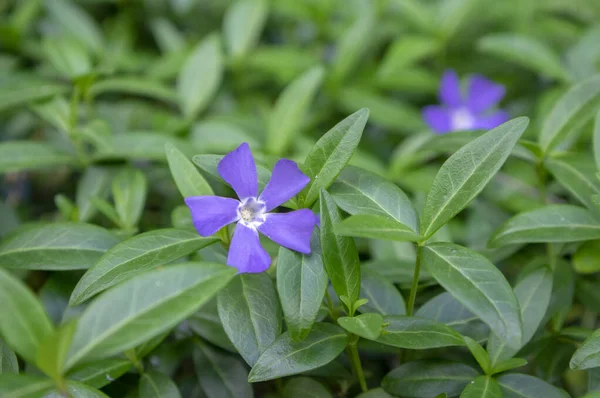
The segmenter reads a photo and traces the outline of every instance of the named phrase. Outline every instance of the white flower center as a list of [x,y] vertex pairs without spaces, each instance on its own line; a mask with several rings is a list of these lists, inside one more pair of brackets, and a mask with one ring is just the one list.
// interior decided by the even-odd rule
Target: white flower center
[[451,126],[454,131],[470,130],[474,128],[475,123],[475,119],[472,114],[469,110],[463,107],[464,108],[459,108],[454,111],[451,116]]
[[247,226],[252,227],[257,227],[262,224],[265,220],[265,209],[266,207],[264,202],[258,201],[255,197],[250,197],[240,204],[238,208],[238,213],[240,217],[240,222]]

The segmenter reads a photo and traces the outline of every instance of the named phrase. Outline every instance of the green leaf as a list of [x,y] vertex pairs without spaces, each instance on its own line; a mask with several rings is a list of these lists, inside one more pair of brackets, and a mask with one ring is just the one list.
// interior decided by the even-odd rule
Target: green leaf
[[384,323],[388,323],[381,335],[376,341],[380,343],[396,347],[412,349],[427,349],[450,346],[460,346],[464,345],[463,337],[448,326],[436,321],[418,317],[400,315],[384,316]]
[[63,375],[63,370],[67,352],[71,343],[76,325],[75,319],[71,321],[63,324],[53,333],[47,336],[40,346],[37,354],[36,365],[41,370],[56,381],[60,381]]
[[498,247],[506,245],[515,244],[549,242],[572,242],[596,239],[600,239],[600,220],[592,213],[586,209],[571,205],[549,205],[544,207],[521,213],[513,217],[501,226],[489,242],[489,247]]
[[97,54],[101,53],[103,45],[103,39],[101,31],[95,20],[88,15],[85,11],[74,4],[74,2],[65,0],[45,1],[44,3],[51,18],[58,23],[61,29],[70,36],[77,39],[88,48]]
[[461,363],[436,360],[423,360],[403,364],[386,375],[382,382],[382,387],[390,394],[415,398],[430,398],[445,392],[450,396],[458,396],[466,385],[478,376],[478,372],[469,366]]
[[[68,86],[56,84],[51,82],[32,81],[30,82],[21,82],[14,86],[3,87],[0,91],[0,112],[13,108],[26,105],[30,103],[50,98],[61,94],[66,93],[70,90]],[[30,147],[28,153],[22,150],[15,153],[6,149],[6,154],[11,154],[13,159],[13,163],[24,163],[26,167],[30,168],[34,165],[41,168],[44,164],[39,165],[37,160],[29,157],[35,155],[31,151],[37,150],[40,154],[42,159],[49,159],[46,161],[52,165],[56,164],[56,160],[50,162],[49,158],[55,158],[56,154],[48,148],[39,149],[38,143],[13,141],[14,142],[5,142],[0,144],[1,152],[2,156],[0,156],[1,161],[0,165],[7,163],[6,159],[11,159],[4,156],[4,147],[8,145],[25,145]],[[76,159],[70,159],[66,162],[63,158],[59,164],[74,163]],[[23,158],[19,160],[19,152]],[[4,170],[5,166],[1,166],[0,170]],[[15,148],[20,150],[23,146]],[[66,155],[61,156],[66,157]]]
[[539,138],[540,144],[544,152],[547,153],[551,151],[568,137],[570,133],[576,131],[589,121],[597,112],[600,101],[600,75],[596,75],[573,86],[558,100],[544,121]]
[[[9,141],[0,143],[0,173],[16,172],[20,171],[67,165],[72,165],[76,163],[76,158],[68,154],[59,152],[49,145],[44,143],[31,141]],[[2,101],[0,97],[0,107]]]
[[139,393],[141,397],[156,398],[180,398],[181,396],[176,384],[165,374],[155,371],[151,371],[143,374],[140,379],[139,388]]
[[87,93],[91,99],[106,93],[113,93],[131,95],[150,98],[168,103],[177,103],[177,94],[173,89],[159,82],[145,78],[127,77],[114,77],[99,81],[92,85]]
[[171,173],[180,192],[184,198],[195,196],[214,195],[212,189],[190,160],[184,154],[171,144],[167,144],[165,147],[166,155]]
[[218,347],[233,353],[237,353],[237,351],[230,341],[224,329],[218,314],[217,299],[213,299],[202,307],[199,311],[190,317],[187,321],[192,331],[203,339]]
[[208,398],[249,398],[254,397],[252,387],[247,381],[248,373],[243,363],[235,357],[223,354],[213,350],[203,344],[197,343],[193,352],[193,356],[197,377],[204,392]]
[[577,249],[573,256],[572,261],[573,266],[576,272],[580,274],[591,274],[600,271],[600,263],[598,260],[600,257],[600,240],[586,242]]
[[361,337],[371,340],[375,340],[380,336],[384,322],[382,315],[378,313],[366,313],[353,317],[342,317],[338,318],[338,324],[349,332]]
[[88,75],[92,69],[92,63],[86,48],[76,39],[71,37],[49,38],[48,37],[43,39],[43,48],[45,56],[55,69],[63,76],[69,78],[74,81],[78,78]]
[[18,279],[6,271],[0,268],[0,309],[0,334],[9,346],[28,361],[34,363],[40,346],[53,332],[53,327],[48,317],[40,303],[31,291]]
[[321,211],[320,216],[321,223],[320,230],[320,235],[324,267],[330,279],[334,289],[338,297],[343,295],[347,297],[349,301],[353,303],[359,299],[360,291],[360,264],[356,247],[353,239],[348,237],[339,236],[334,233],[333,228],[340,220],[341,216],[340,212],[332,198],[326,191],[322,190],[320,200],[320,207]]
[[274,341],[281,332],[282,327],[280,306],[273,282],[266,273],[259,274],[240,274],[233,279],[229,285],[218,294],[218,304],[219,316],[227,335],[240,354],[249,365],[253,366],[261,355]]
[[428,193],[423,214],[421,226],[421,235],[426,238],[430,238],[433,234],[469,204],[483,189],[503,164],[510,154],[517,141],[527,127],[529,120],[523,116],[507,122],[472,141],[453,154],[441,167]]
[[514,293],[512,289],[501,272],[481,254],[455,244],[445,243],[434,243],[424,247],[422,260],[430,274],[449,292],[459,301],[488,325],[510,347],[520,347],[522,336],[522,327],[518,303]]
[[370,112],[366,109],[361,109],[344,119],[320,138],[315,145],[307,155],[302,170],[312,179],[300,194],[300,201],[303,207],[309,207],[318,199],[320,190],[328,188],[338,176],[353,155],[360,141],[361,136]]
[[67,100],[62,96],[57,96],[52,99],[39,104],[35,104],[31,106],[32,110],[41,118],[48,123],[58,129],[64,132],[69,132],[70,116],[70,106]]
[[405,314],[405,303],[403,297],[395,286],[387,278],[372,270],[361,270],[361,296],[369,301],[358,310],[362,312],[376,312],[385,315],[401,315]]
[[90,221],[96,213],[98,211],[92,202],[92,198],[97,197],[103,200],[108,195],[112,174],[110,169],[102,167],[88,167],[82,176],[77,186],[76,198],[76,202],[78,209],[78,220],[84,222]]
[[177,93],[180,107],[185,118],[191,120],[195,119],[207,106],[219,89],[224,71],[224,65],[220,39],[218,35],[214,34],[209,36],[198,44],[194,49],[182,68],[177,80]]
[[85,269],[90,267],[108,250],[120,241],[115,236],[105,229],[94,225],[81,223],[64,223],[58,223],[35,225],[28,225],[17,229],[3,239],[0,245],[0,264],[5,267],[27,269],[61,270],[78,269]]
[[545,76],[567,82],[570,80],[569,74],[563,65],[558,55],[549,47],[543,43],[531,37],[510,33],[500,33],[485,36],[477,41],[477,49],[484,53],[494,55],[500,59],[510,61],[525,68]]
[[109,384],[127,372],[132,366],[131,362],[129,360],[117,359],[106,359],[85,364],[75,368],[67,375],[68,379],[80,382],[95,388],[101,388]]
[[520,358],[512,358],[500,362],[493,366],[492,373],[495,374],[503,372],[509,370],[521,367],[527,364],[527,360]]
[[319,231],[315,229],[311,237],[311,254],[306,255],[281,247],[279,251],[276,270],[277,274],[277,288],[287,327],[291,338],[296,341],[304,339],[309,332],[318,315],[328,284],[328,277],[323,265],[323,259],[320,242]]
[[357,236],[378,239],[403,240],[418,240],[419,236],[418,216],[411,202],[404,192],[393,183],[373,173],[348,165],[340,174],[330,188],[330,192],[340,208],[353,216],[336,225],[336,233],[347,236]]
[[434,39],[427,36],[408,35],[404,35],[392,43],[387,51],[383,60],[381,63],[377,72],[378,76],[392,76],[401,73],[400,70],[416,63],[423,59],[434,55],[439,50],[441,43]]
[[112,182],[112,193],[115,204],[116,211],[124,226],[128,228],[134,228],[138,223],[141,217],[145,204],[148,187],[147,180],[143,172],[139,170],[127,168],[116,175]]
[[522,341],[519,347],[510,348],[493,333],[488,341],[488,351],[492,360],[492,364],[495,366],[500,362],[510,358],[516,354],[520,348],[529,342],[539,327],[544,318],[550,302],[552,289],[552,272],[546,268],[542,268],[529,273],[519,281],[514,290],[516,296],[518,301],[520,310],[523,327]]
[[[104,394],[103,392],[82,383],[71,381],[67,381],[66,386],[66,392],[68,396],[82,398],[111,398]],[[63,398],[66,394],[62,391],[58,390],[55,390],[44,396],[44,398]]]
[[14,352],[7,346],[1,338],[0,341],[0,374],[13,373],[19,373],[19,367],[17,358]]
[[150,132],[127,132],[125,133],[112,135],[108,143],[109,146],[100,148],[94,155],[94,161],[121,160],[138,160],[143,159],[161,161],[166,161],[164,148],[166,144],[171,144],[188,154],[195,152],[194,148],[186,141],[162,133]]
[[[193,163],[206,172],[222,182],[222,178],[218,172],[218,164],[222,159],[224,155],[197,155],[192,158]],[[256,166],[257,168],[258,180],[259,192],[263,189],[271,178],[271,172],[265,167],[261,165],[257,164]]]
[[491,372],[491,363],[490,358],[488,354],[485,350],[479,343],[472,339],[468,337],[463,337],[464,341],[467,346],[469,350],[484,372],[485,374],[489,375]]
[[322,384],[315,380],[307,377],[298,377],[292,379],[286,383],[281,396],[287,397],[302,398],[333,398],[332,394]]
[[454,35],[467,23],[481,1],[479,0],[447,0],[440,3],[437,18],[439,32],[446,41]]
[[241,142],[247,142],[251,148],[261,148],[262,145],[258,138],[253,134],[244,126],[240,126],[236,122],[227,120],[221,120],[216,118],[202,121],[194,124],[190,133],[190,140],[204,151],[210,153],[227,153],[233,150],[239,146]]
[[167,264],[196,251],[217,241],[215,238],[205,238],[200,236],[194,231],[171,229],[159,229],[138,235],[124,241],[115,246],[99,259],[97,263],[87,271],[77,284],[71,296],[70,305],[73,306],[81,303],[100,292],[146,270],[162,265]]
[[266,143],[266,148],[268,152],[277,155],[282,155],[286,153],[292,141],[298,134],[306,117],[311,104],[321,84],[324,74],[324,69],[320,66],[315,66],[297,78],[287,86],[278,98],[271,113],[268,124]]
[[[218,264],[204,263],[174,265],[151,271],[128,280],[100,296],[87,307],[80,318],[68,356],[67,369],[84,360],[89,361],[105,358],[134,347],[147,340],[170,329],[196,311],[228,283],[235,274],[235,269]],[[114,303],[126,303],[115,307]]]
[[600,113],[599,111],[595,118],[594,128],[593,133],[593,145],[594,157],[597,169],[600,169]]
[[50,391],[55,384],[52,380],[48,378],[26,374],[18,374],[8,373],[6,374],[0,374],[0,396],[7,398],[41,398],[46,396],[46,393]]
[[570,361],[570,365],[571,369],[586,369],[600,367],[600,330],[596,330],[590,337],[586,339],[573,355]]
[[592,196],[600,194],[600,180],[596,178],[597,168],[592,158],[579,155],[565,155],[552,157],[544,163],[547,168],[561,185],[568,189],[571,194],[580,202],[590,209],[596,209],[597,205],[591,200]]
[[475,380],[468,384],[461,394],[459,398],[502,398],[504,397],[500,388],[498,384],[495,380],[488,376],[478,376]]
[[393,398],[393,396],[389,394],[382,388],[375,388],[361,394],[356,397],[357,398]]
[[223,32],[225,44],[230,56],[237,58],[247,55],[256,45],[259,39],[268,15],[269,5],[267,1],[263,0],[241,0],[233,3],[229,6],[225,14],[223,22]]
[[297,342],[291,339],[288,332],[283,333],[261,356],[249,374],[248,381],[253,382],[259,382],[296,374],[320,367],[334,360],[344,349],[348,342],[348,337],[344,330],[335,325],[323,323],[315,323],[311,331],[303,341]]
[[541,397],[548,398],[568,398],[569,395],[548,383],[535,377],[524,374],[513,373],[515,374],[506,374],[499,377],[496,380],[502,391],[504,398],[537,398]]

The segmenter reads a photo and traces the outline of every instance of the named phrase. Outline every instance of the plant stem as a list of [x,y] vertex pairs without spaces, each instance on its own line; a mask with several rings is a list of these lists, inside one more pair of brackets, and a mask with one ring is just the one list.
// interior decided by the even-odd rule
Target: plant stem
[[325,294],[325,298],[330,314],[330,315],[334,322],[337,322],[337,320],[339,316],[333,305],[333,302],[330,295],[328,290],[326,288]]
[[416,259],[414,272],[413,274],[413,278],[408,304],[407,313],[408,317],[413,315],[414,307],[417,293],[420,274],[421,258],[421,252],[422,244],[420,241],[417,245]]
[[347,353],[351,361],[352,365],[353,371],[359,382],[362,392],[366,392],[368,390],[367,385],[362,366],[358,352],[357,347],[358,336],[350,335],[350,342],[347,348]]
[[[539,161],[536,166],[536,171],[538,176],[539,188],[539,193],[540,199],[543,204],[548,204],[547,195],[546,183],[547,179],[547,172],[543,164],[543,161]],[[556,264],[556,254],[552,243],[546,243],[546,250],[550,269],[554,271]]]

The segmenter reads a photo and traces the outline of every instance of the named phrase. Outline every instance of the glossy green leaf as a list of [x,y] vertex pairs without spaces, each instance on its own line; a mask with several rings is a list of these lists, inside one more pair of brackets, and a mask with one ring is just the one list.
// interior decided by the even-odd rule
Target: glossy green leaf
[[103,39],[101,31],[99,27],[93,19],[81,8],[72,1],[66,0],[57,0],[55,1],[44,1],[46,9],[53,20],[57,22],[62,30],[70,36],[74,37],[91,50],[96,53],[101,53],[103,45]]
[[312,179],[299,195],[300,200],[303,207],[309,207],[318,199],[320,190],[328,188],[338,176],[353,155],[359,143],[370,112],[366,109],[362,109],[347,117],[322,136],[311,150],[306,157],[302,170]]
[[63,324],[53,333],[47,336],[40,346],[37,355],[36,364],[39,369],[55,380],[61,380],[66,356],[75,331],[76,323],[73,319],[72,321]]
[[319,231],[315,229],[311,237],[311,254],[306,255],[281,247],[277,262],[277,288],[289,334],[293,340],[299,341],[306,337],[316,319],[328,285],[328,277],[323,265],[323,256],[321,250]]
[[96,264],[88,270],[78,283],[71,296],[70,305],[73,306],[86,300],[104,290],[149,269],[172,262],[217,241],[215,238],[205,238],[200,236],[194,231],[171,229],[160,229],[138,235],[124,241],[115,246],[100,258]]
[[495,334],[491,335],[488,341],[488,349],[494,367],[500,362],[510,358],[516,354],[520,348],[529,342],[539,327],[544,318],[550,302],[552,289],[552,272],[546,268],[542,268],[528,274],[519,281],[514,290],[516,296],[518,301],[520,310],[523,327],[522,341],[520,346],[511,348],[507,346],[505,341],[500,340]]
[[520,358],[512,358],[500,362],[493,366],[492,371],[494,374],[521,367],[527,364],[527,360]]
[[47,392],[51,390],[55,384],[50,378],[24,374],[17,374],[9,373],[7,374],[0,374],[0,396],[8,398],[40,398],[45,397]]
[[425,58],[433,56],[440,49],[440,42],[427,36],[406,35],[399,38],[392,43],[387,51],[383,60],[377,72],[379,76],[389,76],[398,74],[401,69],[411,65]]
[[243,142],[247,142],[251,148],[260,148],[261,144],[257,137],[244,127],[232,121],[216,119],[216,118],[202,121],[194,124],[190,133],[190,138],[192,142],[205,151],[209,153],[227,153],[235,149]]
[[596,239],[600,239],[600,220],[591,212],[583,208],[571,205],[549,205],[544,207],[521,213],[513,217],[500,227],[490,241],[490,247],[498,247],[513,244],[548,242],[572,242]]
[[315,380],[307,377],[298,377],[292,379],[286,383],[282,393],[283,397],[306,398],[331,398],[333,397],[326,387],[322,384]]
[[446,393],[450,396],[458,396],[465,386],[478,376],[478,372],[469,366],[461,363],[445,361],[422,360],[403,364],[386,375],[382,382],[382,386],[388,393],[399,396],[404,396],[414,398],[430,398],[442,393]]
[[596,75],[571,87],[556,103],[544,121],[539,138],[540,143],[544,153],[548,153],[556,147],[572,133],[577,130],[590,120],[597,112],[598,107],[600,103],[600,76]]
[[212,189],[190,160],[184,154],[171,144],[167,144],[165,147],[166,155],[171,173],[180,192],[184,198],[195,196],[214,195]]
[[505,374],[497,378],[496,380],[500,387],[503,394],[504,398],[536,398],[540,397],[549,398],[568,398],[569,396],[566,392],[562,391],[548,383],[538,378],[524,374],[513,373],[515,374]]
[[177,93],[180,107],[184,116],[188,119],[194,119],[204,110],[215,95],[220,87],[224,69],[221,45],[221,41],[218,35],[211,35],[199,43],[194,49],[182,68],[177,81]]
[[586,339],[582,345],[577,350],[572,357],[570,363],[571,369],[586,369],[600,367],[600,330],[596,330],[590,337]]
[[[174,265],[151,271],[130,279],[97,298],[86,308],[81,317],[67,358],[67,369],[84,359],[88,361],[105,358],[133,347],[173,327],[196,311],[228,283],[235,274],[235,270],[223,265],[206,263],[201,265],[195,264]],[[129,304],[115,307],[115,302]]]
[[461,394],[459,398],[503,398],[504,396],[498,384],[495,380],[488,376],[479,376],[474,380],[468,384]]
[[482,190],[504,163],[510,154],[517,141],[527,127],[529,120],[523,116],[507,122],[472,141],[453,154],[441,167],[428,193],[421,224],[421,235],[428,239],[439,229],[469,204]]
[[478,50],[484,53],[493,55],[501,59],[506,60],[550,78],[566,81],[570,79],[568,71],[564,68],[558,55],[548,46],[534,38],[511,33],[500,33],[496,34],[488,35],[478,40],[477,44]]
[[261,356],[250,372],[248,378],[249,382],[259,382],[296,374],[320,367],[334,360],[344,349],[348,342],[348,337],[344,330],[334,325],[323,323],[315,323],[311,331],[303,341],[299,342],[293,341],[287,332],[283,333]]
[[323,264],[335,291],[338,296],[346,296],[349,301],[353,303],[359,299],[360,291],[360,264],[356,247],[352,238],[339,236],[334,233],[334,227],[341,219],[341,215],[339,210],[333,199],[326,191],[322,190],[320,200],[320,207],[321,211],[320,216],[321,223],[320,228],[320,235],[323,258]]
[[593,159],[579,155],[568,155],[556,156],[547,160],[545,164],[548,169],[560,184],[564,186],[576,199],[590,209],[598,208],[592,200],[592,195],[600,195],[600,179],[596,178],[597,168]]
[[112,174],[110,169],[102,167],[90,167],[85,170],[77,186],[76,197],[76,202],[78,209],[78,220],[84,222],[90,221],[98,211],[92,202],[92,198],[96,197],[103,199],[108,196],[110,184],[112,178]]
[[17,229],[0,242],[0,262],[2,266],[13,268],[58,270],[79,269],[89,268],[108,250],[120,241],[115,236],[103,228],[93,225],[81,223],[55,223],[51,224],[29,225]]
[[518,302],[512,289],[501,272],[481,254],[455,244],[445,243],[434,243],[424,247],[422,260],[430,274],[449,292],[460,302],[490,326],[493,331],[510,347],[520,347],[522,336],[522,328]]
[[[2,156],[0,158],[1,165],[0,170],[4,171],[10,167],[27,168],[44,167],[44,163],[40,164],[34,159],[29,157],[35,153],[31,151],[37,151],[39,157],[49,165],[64,164],[75,163],[76,159],[59,154],[41,144],[42,143],[19,141],[13,141],[11,142],[3,142],[0,146]],[[25,83],[21,83],[13,87],[3,87],[0,91],[0,112],[13,108],[26,105],[38,101],[48,99],[57,95],[69,92],[69,86],[49,82],[32,81]],[[9,146],[15,146],[14,149],[19,149],[19,151],[14,152],[8,149]],[[23,148],[30,151],[25,153],[21,150]],[[11,155],[11,157],[4,156],[6,151],[6,155]]]
[[19,373],[19,367],[17,358],[15,354],[1,338],[0,340],[0,374],[13,373]]
[[233,57],[242,57],[248,54],[257,43],[264,25],[266,21],[268,12],[268,2],[264,0],[243,0],[234,2],[230,5],[224,17],[223,24],[223,32],[225,44],[229,54]]
[[177,103],[177,94],[173,89],[161,83],[148,79],[142,79],[134,77],[115,77],[102,80],[92,85],[88,91],[88,95],[93,98],[106,93],[112,93],[132,95],[150,98],[169,103]]
[[56,38],[46,37],[43,41],[43,49],[46,57],[59,74],[74,81],[78,78],[88,75],[92,69],[92,63],[86,48],[76,39],[71,37],[66,37]]
[[[76,158],[72,155],[65,153],[61,153],[48,144],[40,142],[28,141],[9,141],[0,143],[0,173],[16,172],[26,170],[54,167],[66,165],[72,165],[76,163]],[[2,101],[0,97],[0,108]]]
[[433,320],[417,317],[400,315],[384,316],[384,324],[389,324],[384,329],[377,341],[384,344],[396,347],[412,349],[427,349],[450,346],[458,346],[465,345],[462,336],[449,327],[439,322]]
[[382,332],[382,327],[384,324],[384,320],[381,314],[375,313],[366,313],[352,317],[339,317],[337,323],[349,332],[361,337],[371,340],[376,340]]
[[218,304],[219,316],[227,335],[240,354],[249,365],[253,366],[261,355],[275,340],[282,330],[281,311],[276,291],[273,282],[266,273],[260,274],[240,274],[233,279],[229,285],[218,294]]
[[411,202],[404,192],[394,184],[376,174],[348,165],[329,189],[338,206],[352,216],[336,226],[336,233],[348,236],[355,236],[379,239],[404,240],[418,240],[419,236],[418,216]]
[[406,312],[404,299],[396,287],[385,277],[374,271],[362,269],[361,272],[361,292],[360,296],[370,300],[358,309],[362,312],[377,312],[383,315],[402,315]]
[[190,317],[187,321],[192,331],[198,335],[203,339],[218,347],[233,353],[237,353],[237,351],[230,341],[224,329],[218,313],[217,299],[215,298],[206,304],[196,313]]
[[28,361],[34,363],[40,346],[53,332],[53,327],[48,317],[44,311],[40,303],[31,291],[18,279],[7,271],[0,268],[0,309],[0,334],[8,345]]
[[134,228],[138,223],[141,217],[145,204],[148,187],[147,179],[142,171],[134,169],[125,169],[116,175],[112,182],[112,193],[115,204],[115,208],[118,215],[125,227]]
[[580,274],[591,274],[600,271],[600,240],[586,242],[579,247],[573,256],[572,261],[573,266],[576,272]]
[[250,398],[254,396],[252,386],[247,382],[248,373],[242,361],[232,356],[220,353],[203,344],[198,343],[194,348],[193,356],[197,377],[204,392],[208,398]]
[[492,368],[490,358],[488,354],[484,348],[480,344],[474,340],[468,337],[463,337],[465,343],[467,347],[473,356],[484,372],[488,375],[490,374]]
[[[111,398],[105,394],[101,391],[82,383],[71,381],[66,381],[66,391],[68,395],[72,397],[89,398]],[[44,398],[60,398],[64,397],[64,391],[55,390],[44,396]]]
[[195,151],[189,142],[162,133],[138,131],[119,134],[115,134],[109,138],[107,147],[99,148],[98,152],[94,154],[94,160],[98,161],[115,160],[138,160],[143,159],[161,161],[166,161],[164,148],[166,144],[171,144],[191,156]]
[[181,395],[177,386],[168,376],[162,373],[154,371],[150,371],[143,374],[140,378],[139,389],[139,393],[141,397],[156,398],[180,398]]
[[101,388],[115,380],[127,372],[133,366],[129,360],[117,359],[106,359],[89,363],[76,367],[67,375],[68,379],[80,382],[95,388]]

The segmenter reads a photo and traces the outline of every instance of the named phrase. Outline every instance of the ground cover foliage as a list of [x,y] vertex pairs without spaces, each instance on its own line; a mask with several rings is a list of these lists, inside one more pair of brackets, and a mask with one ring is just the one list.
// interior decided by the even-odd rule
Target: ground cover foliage
[[[3,0],[0,5],[0,397],[272,397],[539,398],[600,396],[600,293],[600,25],[600,3],[593,0]],[[209,200],[234,205],[232,217],[215,220],[221,210],[207,206]]]

